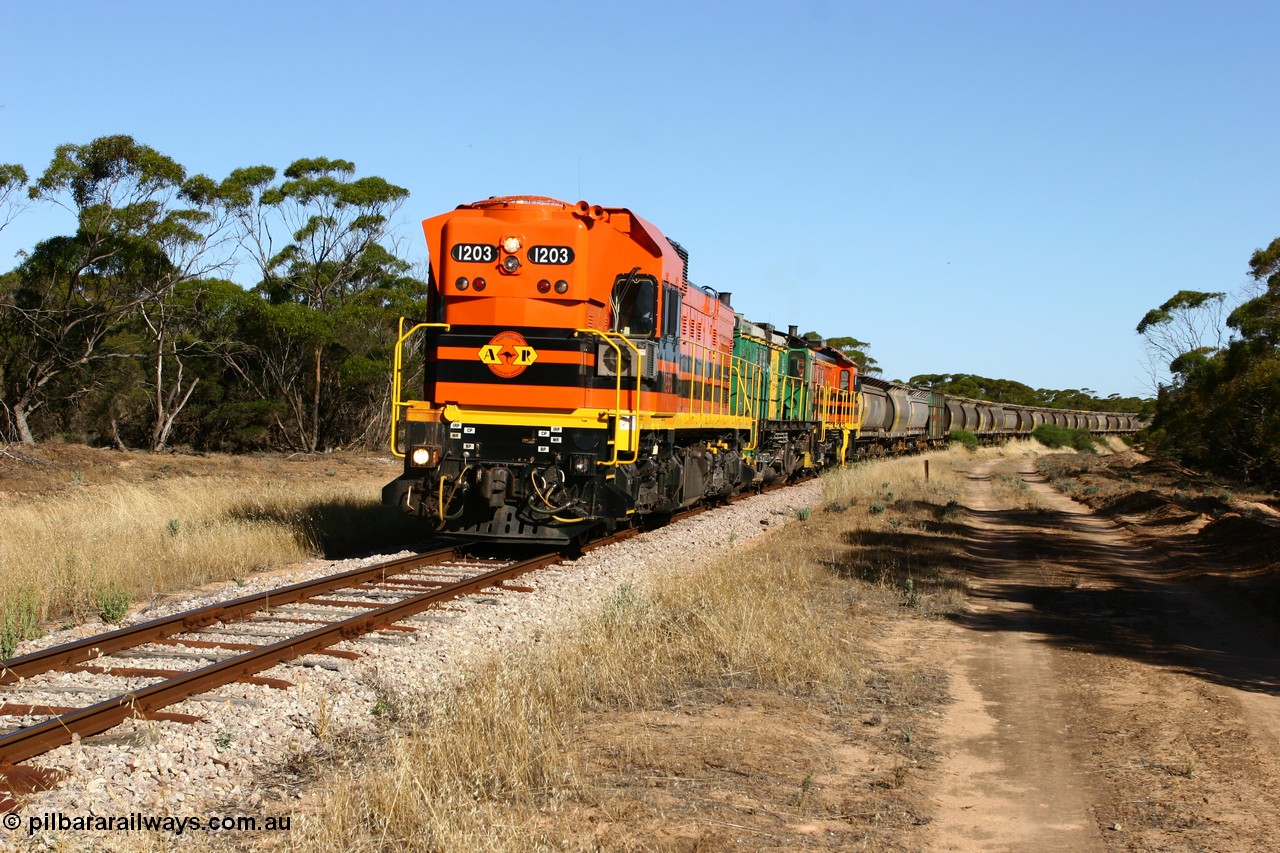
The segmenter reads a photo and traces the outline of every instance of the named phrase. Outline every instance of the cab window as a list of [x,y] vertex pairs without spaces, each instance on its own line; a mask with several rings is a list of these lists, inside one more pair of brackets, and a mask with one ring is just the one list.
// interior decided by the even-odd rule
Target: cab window
[[805,374],[805,354],[801,352],[794,352],[790,354],[789,375],[793,377],[804,378]]
[[639,276],[633,272],[620,275],[616,278],[612,296],[613,326],[615,330],[631,336],[646,336],[654,334],[657,305],[657,288],[655,280],[648,276]]

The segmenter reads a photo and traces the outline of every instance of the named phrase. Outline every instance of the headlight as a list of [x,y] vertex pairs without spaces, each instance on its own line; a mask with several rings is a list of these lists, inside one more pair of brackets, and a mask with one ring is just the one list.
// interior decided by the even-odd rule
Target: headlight
[[587,475],[593,472],[596,458],[594,454],[581,454],[575,453],[570,455],[570,468],[573,474],[578,475]]
[[518,252],[521,246],[521,242],[519,238],[515,236],[507,236],[502,243],[502,247],[505,252],[512,254]]
[[517,271],[520,265],[520,261],[518,257],[514,255],[509,255],[502,260],[502,268],[509,273],[513,273]]
[[412,449],[410,456],[410,461],[413,466],[418,467],[433,467],[438,464],[440,456],[440,448],[437,446],[420,446]]

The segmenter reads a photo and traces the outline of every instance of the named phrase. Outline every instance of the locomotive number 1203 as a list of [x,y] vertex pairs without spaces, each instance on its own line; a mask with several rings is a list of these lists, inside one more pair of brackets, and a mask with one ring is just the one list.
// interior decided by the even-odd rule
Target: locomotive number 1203
[[451,248],[450,254],[453,260],[464,262],[474,262],[491,263],[497,260],[497,246],[489,244],[467,243],[458,243]]
[[530,247],[528,254],[529,261],[534,264],[565,265],[572,263],[574,259],[574,253],[572,248],[567,246],[556,246],[536,245]]

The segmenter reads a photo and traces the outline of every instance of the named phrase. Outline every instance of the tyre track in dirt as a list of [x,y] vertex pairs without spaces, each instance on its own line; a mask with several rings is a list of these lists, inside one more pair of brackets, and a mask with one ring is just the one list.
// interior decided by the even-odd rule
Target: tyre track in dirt
[[[966,500],[971,531],[970,608],[950,623],[934,623],[929,641],[939,659],[947,662],[954,700],[939,729],[942,760],[927,782],[937,807],[925,846],[936,851],[1258,850],[1273,846],[1280,795],[1280,663],[1275,631],[1186,583],[1159,556],[1117,525],[1054,491],[1039,479],[1030,460],[1008,459],[977,463]],[[1017,489],[994,489],[993,478],[1020,476],[1040,509],[1017,506]]]

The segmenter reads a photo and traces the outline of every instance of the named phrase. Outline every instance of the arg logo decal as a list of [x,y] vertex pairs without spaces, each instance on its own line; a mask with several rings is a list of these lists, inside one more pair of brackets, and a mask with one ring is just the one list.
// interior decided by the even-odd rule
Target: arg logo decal
[[495,336],[491,341],[479,350],[479,358],[497,376],[503,378],[512,378],[524,372],[526,368],[537,360],[537,353],[518,332],[504,331]]

